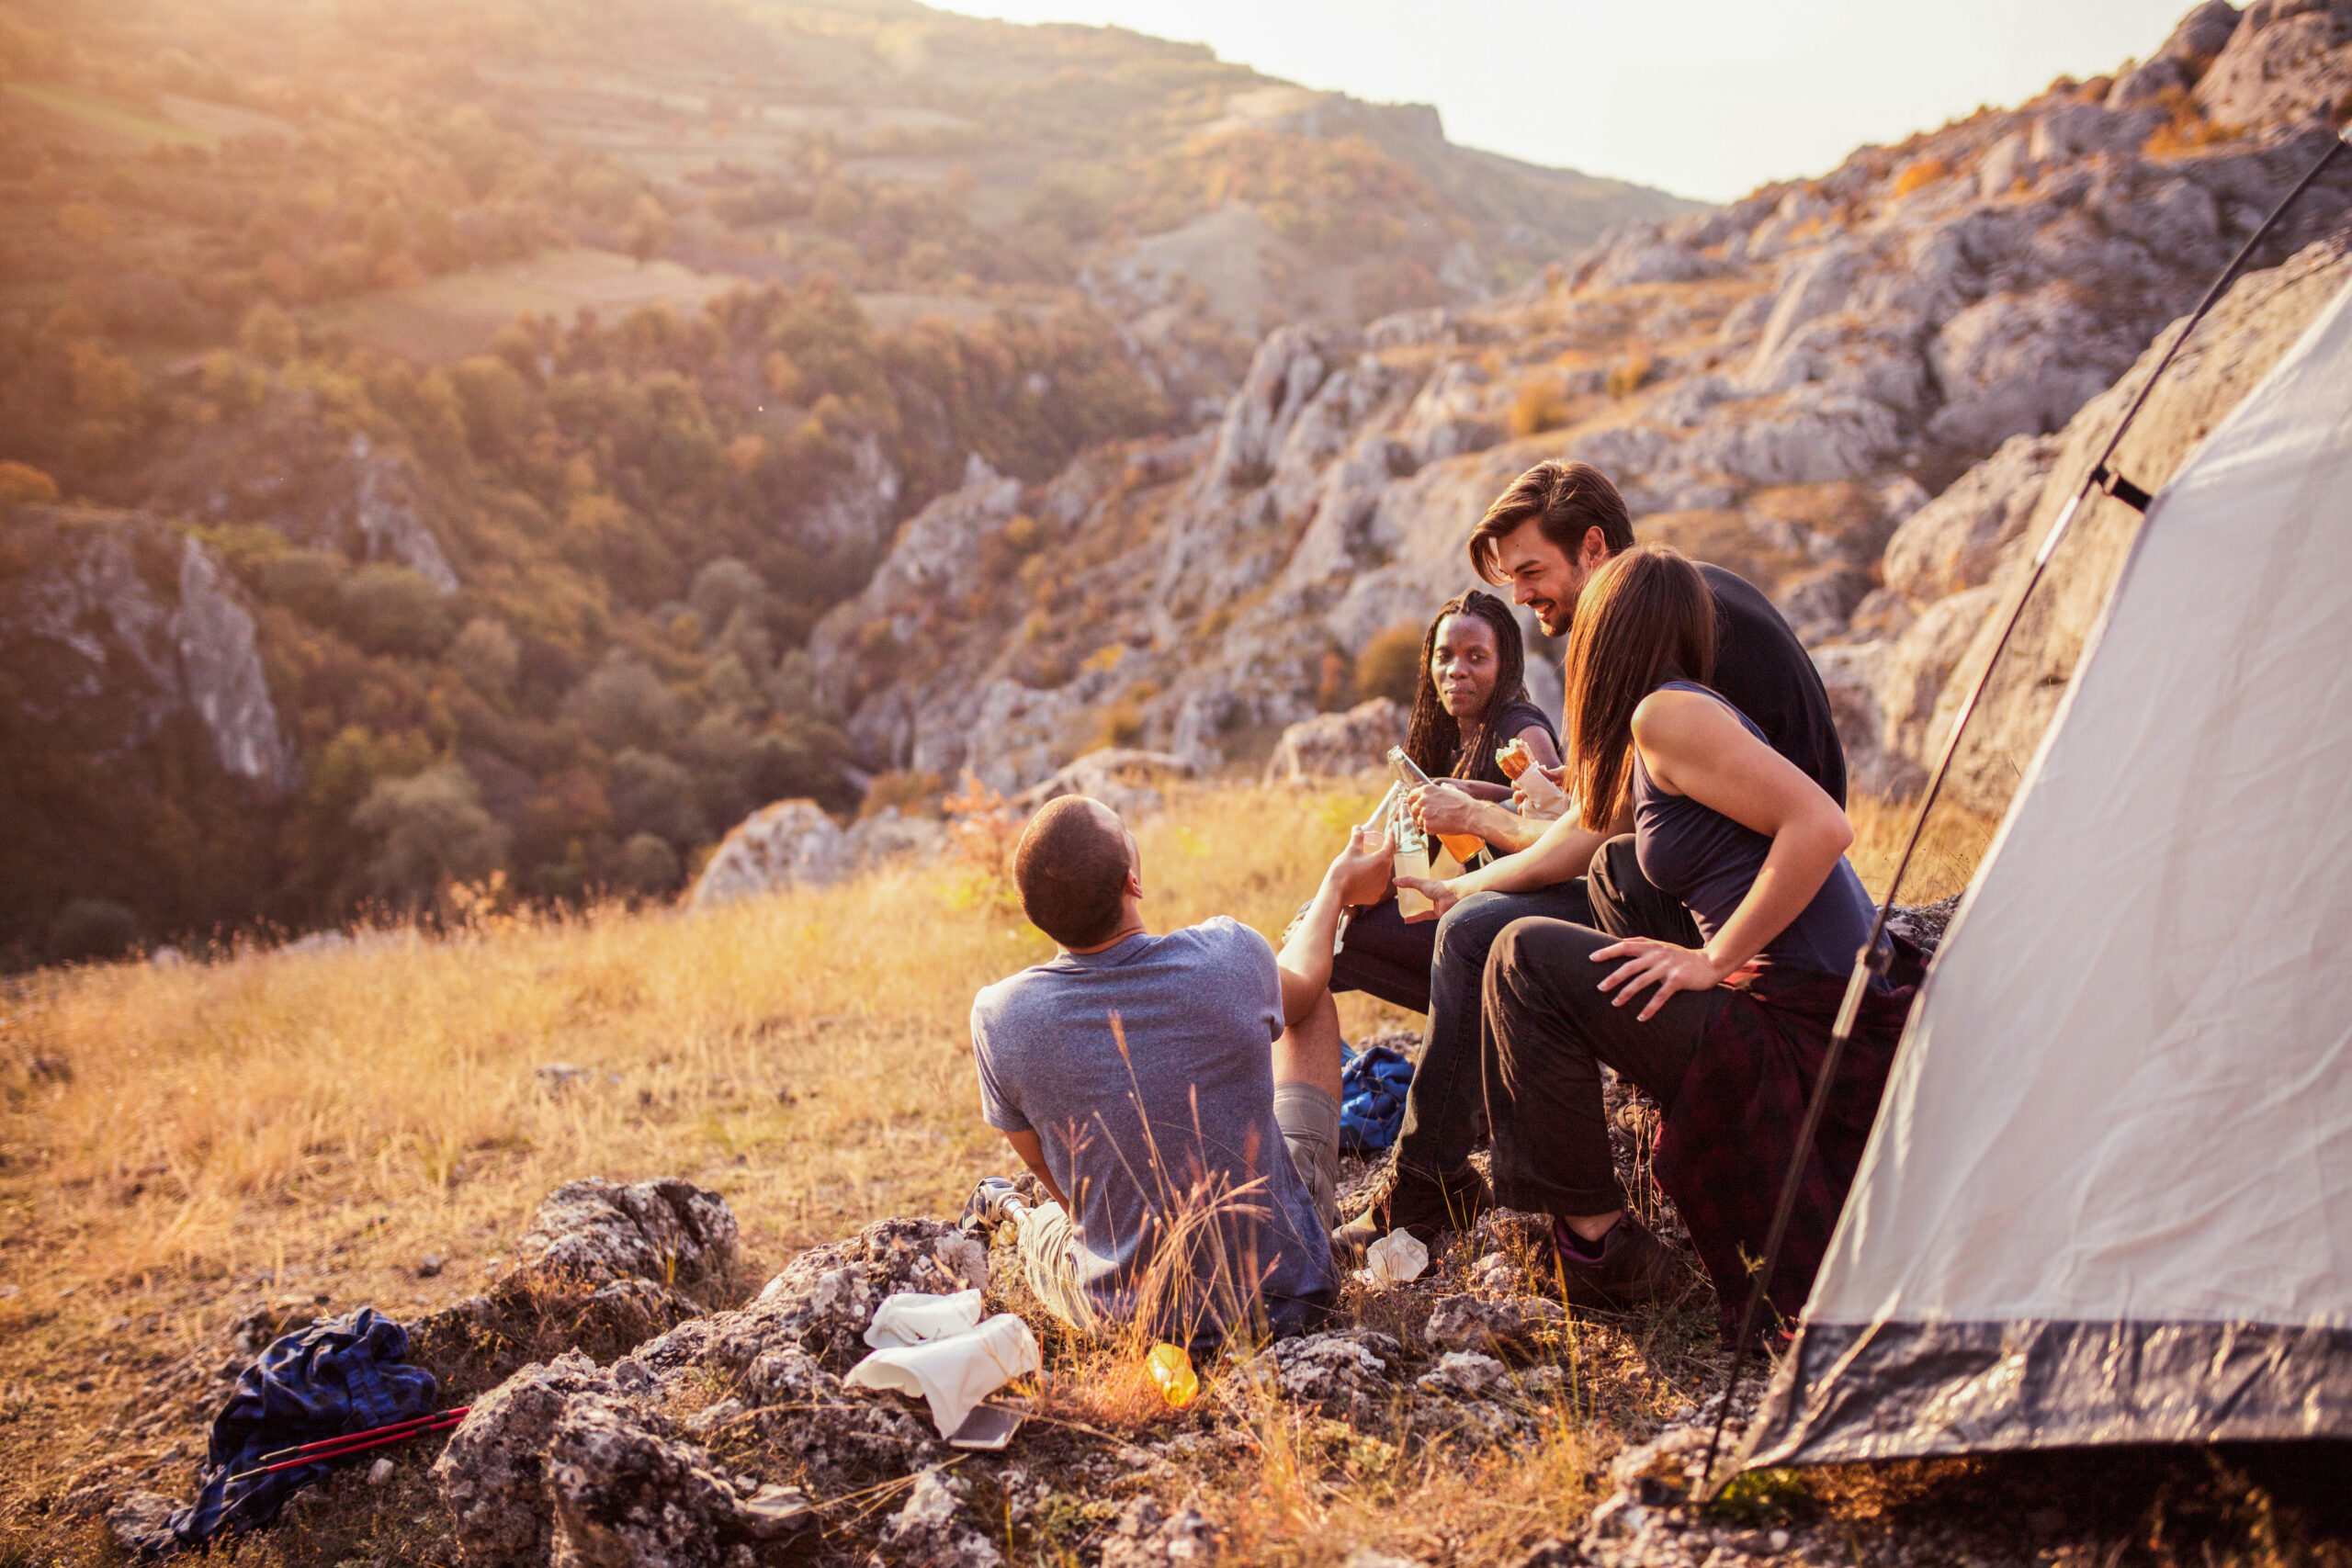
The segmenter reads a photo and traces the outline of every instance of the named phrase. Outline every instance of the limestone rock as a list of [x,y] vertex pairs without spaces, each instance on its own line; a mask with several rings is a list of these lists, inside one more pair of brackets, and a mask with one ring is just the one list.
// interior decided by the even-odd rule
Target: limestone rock
[[986,1287],[989,1269],[985,1247],[950,1224],[939,1221],[893,1218],[866,1226],[857,1236],[806,1251],[764,1287],[751,1311],[770,1316],[788,1337],[829,1365],[843,1372],[865,1353],[861,1336],[882,1299],[899,1291],[945,1294]]
[[170,1498],[150,1491],[130,1491],[105,1509],[106,1523],[119,1546],[134,1561],[157,1550],[170,1538],[168,1520],[183,1506]]
[[609,1389],[611,1377],[579,1351],[570,1351],[549,1363],[529,1367],[471,1403],[469,1415],[453,1434],[429,1472],[452,1517],[458,1551],[465,1562],[475,1564],[531,1564],[548,1561],[551,1506],[545,1483],[546,1456],[555,1427],[572,1394]]
[[55,743],[102,760],[120,759],[149,741],[177,715],[191,714],[203,724],[221,770],[276,795],[296,782],[295,752],[279,724],[265,676],[252,610],[220,560],[195,537],[177,534],[146,514],[59,507],[18,507],[6,519],[16,567],[0,585],[0,645],[15,680],[12,701]]
[[797,799],[776,802],[757,810],[729,832],[712,854],[687,897],[689,908],[711,908],[741,898],[797,886],[824,886],[848,874],[853,859],[850,838],[812,800]]
[[1424,1393],[1474,1398],[1490,1392],[1508,1380],[1508,1369],[1493,1357],[1474,1351],[1453,1350],[1442,1355],[1434,1370],[1417,1380],[1417,1387]]
[[734,1489],[715,1472],[707,1454],[676,1438],[668,1422],[643,1408],[594,1393],[570,1398],[551,1432],[546,1461],[547,1489],[555,1520],[551,1562],[558,1568],[716,1568],[729,1562],[729,1538],[746,1534]]
[[1261,1353],[1252,1365],[1290,1400],[1318,1407],[1332,1416],[1365,1426],[1380,1413],[1394,1393],[1388,1368],[1403,1352],[1394,1337],[1372,1330],[1356,1329],[1321,1333],[1277,1342]]
[[1288,727],[1283,733],[1264,773],[1268,783],[1292,783],[1347,776],[1385,766],[1387,750],[1404,743],[1407,715],[1391,698],[1375,697],[1340,713],[1323,714]]
[[2014,436],[1897,526],[1883,553],[1884,583],[1918,608],[1989,581],[2007,553],[2022,536],[2061,443],[2054,435]]
[[[1485,1300],[1474,1295],[1460,1294],[1440,1297],[1423,1331],[1424,1338],[1448,1350],[1477,1352],[1493,1355],[1521,1347],[1532,1324],[1521,1303],[1512,1300]],[[1549,1305],[1540,1301],[1527,1304]]]
[[[1951,788],[1956,799],[1988,816],[2002,811],[2055,710],[2139,529],[2140,516],[2118,502],[2096,497],[2084,507],[2024,615],[1955,762]],[[2352,277],[2352,247],[2340,239],[2310,245],[2282,265],[2239,279],[2158,386],[2116,457],[2115,468],[2143,488],[2154,492],[2298,339],[2305,326]],[[2089,468],[2162,349],[2152,345],[2134,369],[2071,420],[2018,547],[2036,547]],[[1924,736],[1927,748],[1938,747],[1967,690],[1990,652],[1995,628],[1987,623],[1979,629],[1944,685]]]
[[1196,770],[1192,763],[1173,754],[1125,748],[1106,748],[1087,753],[1018,795],[1013,803],[1024,811],[1033,811],[1048,801],[1067,795],[1082,795],[1104,804],[1128,820],[1159,807],[1162,798],[1154,783],[1193,776]]
[[530,1229],[516,1246],[519,1259],[545,1274],[600,1281],[631,1278],[671,1283],[688,1282],[723,1274],[734,1266],[738,1250],[738,1228],[730,1209],[719,1195],[672,1178],[625,1186],[597,1178],[560,1186],[542,1201]]
[[1168,1565],[1206,1564],[1214,1562],[1221,1552],[1220,1540],[1214,1523],[1194,1508],[1185,1507],[1170,1516],[1157,1499],[1147,1494],[1134,1498],[1122,1507],[1110,1536],[1101,1544],[1100,1568],[1164,1568]]
[[[2250,5],[2195,89],[2198,104],[2216,123],[2231,126],[2328,123],[2352,88],[2352,29],[2347,29],[2340,5],[2280,3]],[[2207,24],[2212,35],[2222,31],[2217,18]]]
[[921,1472],[905,1503],[884,1528],[877,1549],[870,1560],[875,1568],[998,1568],[1002,1556],[988,1537],[962,1524],[956,1517],[964,1483],[933,1469]]

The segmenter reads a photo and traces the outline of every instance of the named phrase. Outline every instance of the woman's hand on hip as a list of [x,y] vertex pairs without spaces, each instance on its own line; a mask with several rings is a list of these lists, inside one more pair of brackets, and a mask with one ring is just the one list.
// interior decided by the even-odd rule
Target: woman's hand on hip
[[1675,993],[1710,989],[1723,979],[1724,973],[1706,952],[1642,936],[1621,940],[1590,954],[1594,963],[1625,960],[1599,983],[1599,990],[1616,993],[1612,1005],[1625,1007],[1645,987],[1657,987],[1636,1021],[1648,1021]]

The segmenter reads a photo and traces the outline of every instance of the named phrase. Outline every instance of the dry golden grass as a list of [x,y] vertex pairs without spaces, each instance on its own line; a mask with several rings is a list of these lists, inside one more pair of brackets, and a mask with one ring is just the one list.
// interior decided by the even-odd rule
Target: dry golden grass
[[[132,964],[46,973],[16,983],[0,1003],[0,1525],[1,1541],[105,1463],[165,1490],[186,1491],[195,1416],[163,1433],[129,1434],[143,1377],[170,1358],[221,1355],[231,1324],[259,1303],[288,1294],[410,1316],[482,1289],[548,1189],[581,1176],[682,1176],[725,1193],[738,1214],[753,1281],[802,1248],[890,1213],[952,1213],[975,1178],[1015,1164],[978,1114],[966,1022],[974,989],[1051,952],[1022,918],[986,853],[692,915],[604,908],[570,919],[484,917],[440,937],[379,931],[345,948],[173,968]],[[1207,1371],[1203,1397],[1252,1434],[1248,1450],[1206,1453],[1193,1480],[1234,1499],[1221,1521],[1247,1560],[1319,1564],[1363,1540],[1446,1561],[1489,1562],[1542,1535],[1568,1533],[1591,1504],[1597,1464],[1704,1382],[1704,1313],[1676,1327],[1587,1330],[1573,1393],[1524,1450],[1476,1452],[1302,1415],[1224,1372]],[[1222,785],[1190,788],[1140,826],[1149,916],[1159,930],[1227,912],[1278,934],[1370,795]],[[1182,1428],[1142,1373],[1139,1345],[1089,1350],[1048,1338],[1055,1376],[1041,1395],[1040,1422],[1114,1438]],[[1982,838],[1970,826],[1935,837],[1906,899],[1929,897],[1963,873]],[[1906,818],[1863,805],[1856,810],[1865,875]],[[1345,997],[1341,1018],[1351,1035],[1406,1019],[1370,998]],[[281,1537],[269,1561],[308,1562],[298,1541]],[[563,1084],[537,1070],[557,1064],[585,1070]],[[418,1277],[425,1254],[447,1259],[437,1277]]]

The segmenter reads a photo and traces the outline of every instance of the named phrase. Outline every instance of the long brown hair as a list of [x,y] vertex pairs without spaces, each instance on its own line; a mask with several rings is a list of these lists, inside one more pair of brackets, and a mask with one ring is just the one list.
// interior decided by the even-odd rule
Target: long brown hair
[[[1506,738],[1494,734],[1498,716],[1510,703],[1525,700],[1523,637],[1509,607],[1497,596],[1473,588],[1444,603],[1430,622],[1422,645],[1415,700],[1403,750],[1431,778],[1451,774],[1458,757],[1470,759],[1471,769]],[[1462,725],[1442,705],[1432,671],[1434,651],[1442,626],[1448,616],[1469,616],[1488,625],[1497,647],[1496,680],[1487,702],[1475,721],[1475,749],[1464,750]]]
[[1565,662],[1567,781],[1587,830],[1605,831],[1628,792],[1631,777],[1633,714],[1643,699],[1669,678],[1705,682],[1712,677],[1715,648],[1715,606],[1704,580],[1692,563],[1669,547],[1645,544],[1617,554],[1594,572],[1580,592]]

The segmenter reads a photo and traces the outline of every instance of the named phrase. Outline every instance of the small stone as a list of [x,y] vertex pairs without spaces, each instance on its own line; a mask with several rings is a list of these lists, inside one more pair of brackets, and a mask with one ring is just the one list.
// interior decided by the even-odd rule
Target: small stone
[[1783,1551],[1788,1549],[1791,1539],[1790,1532],[1785,1529],[1776,1529],[1769,1532],[1768,1539],[1771,1548],[1776,1552]]
[[446,1262],[442,1255],[435,1253],[428,1253],[420,1259],[416,1269],[416,1274],[419,1279],[430,1279],[437,1276],[443,1271]]
[[85,1378],[77,1381],[74,1386],[76,1392],[82,1393],[89,1393],[95,1392],[97,1386],[96,1380]]
[[372,1486],[383,1486],[394,1476],[396,1468],[392,1461],[387,1458],[379,1458],[371,1466],[367,1475],[367,1483]]

